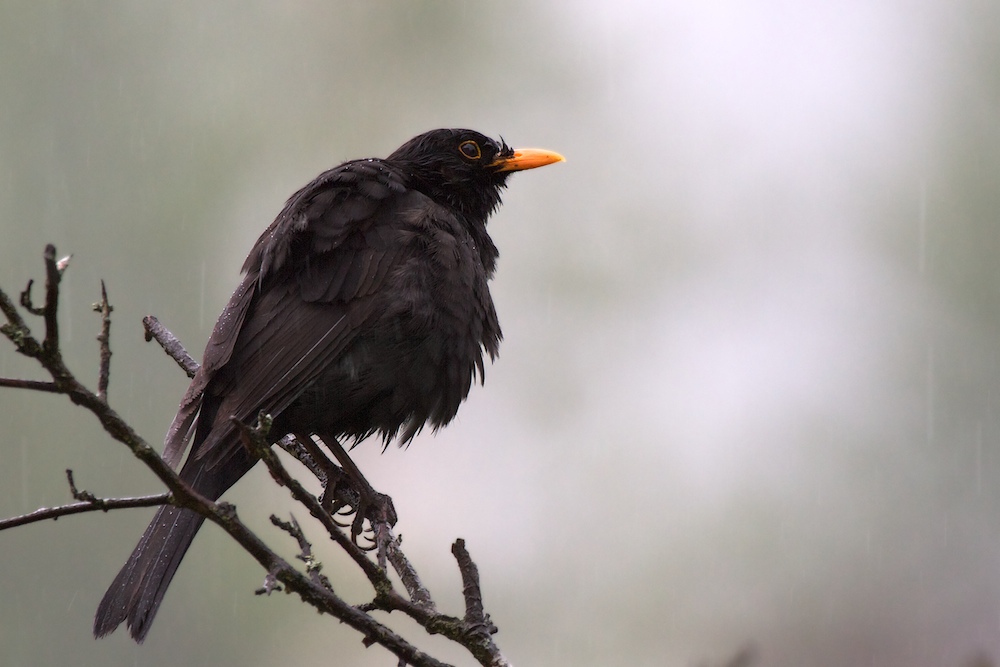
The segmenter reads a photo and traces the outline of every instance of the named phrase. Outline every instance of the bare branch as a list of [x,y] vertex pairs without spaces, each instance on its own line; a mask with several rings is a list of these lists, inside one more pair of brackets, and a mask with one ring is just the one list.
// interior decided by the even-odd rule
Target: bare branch
[[[339,482],[342,471],[330,461],[311,437],[291,439],[281,443],[323,481],[326,490],[322,502],[286,471],[267,437],[271,418],[261,414],[258,427],[252,429],[233,419],[244,443],[255,457],[262,459],[273,477],[325,527],[330,536],[366,574],[375,592],[374,601],[356,608],[336,596],[312,555],[312,547],[294,517],[289,524],[274,518],[274,523],[298,540],[301,560],[307,565],[304,573],[279,556],[240,521],[233,506],[208,500],[179,478],[176,472],[106,402],[110,368],[110,305],[102,282],[102,301],[94,307],[102,314],[100,369],[97,394],[82,385],[64,363],[61,355],[56,317],[59,279],[68,259],[55,262],[55,248],[50,245],[45,248],[46,301],[39,313],[45,319],[46,335],[42,344],[34,338],[9,297],[0,289],[0,308],[7,320],[0,330],[21,353],[37,359],[53,378],[51,382],[0,378],[0,386],[66,394],[74,402],[94,414],[111,437],[126,445],[167,487],[168,493],[145,497],[103,499],[76,488],[71,471],[66,471],[70,489],[77,502],[0,521],[0,530],[75,513],[170,504],[197,512],[223,529],[266,570],[265,592],[285,588],[321,612],[328,613],[362,634],[365,645],[379,644],[395,655],[399,664],[421,667],[447,667],[366,613],[371,610],[401,611],[414,619],[432,634],[441,634],[463,645],[483,666],[500,667],[508,665],[490,636],[497,631],[483,609],[477,569],[460,539],[453,548],[463,579],[466,607],[465,620],[437,613],[430,595],[400,548],[400,541],[392,536],[389,522],[384,521],[377,539],[385,541],[388,560],[400,576],[409,598],[396,591],[384,568],[374,564],[337,522],[325,502],[327,493],[334,505],[357,507],[356,491]],[[199,367],[175,337],[152,317],[143,319],[148,339],[155,338],[190,377]],[[29,283],[21,302],[30,312],[37,312],[31,303]]]
[[177,338],[153,316],[145,316],[143,320],[146,341],[156,340],[164,351],[183,369],[189,379],[194,377],[200,365],[186,350]]
[[[37,359],[52,377],[55,391],[66,394],[72,402],[85,408],[95,415],[109,435],[126,445],[154,472],[173,494],[178,506],[187,507],[211,517],[215,505],[197,493],[179,478],[150,445],[103,400],[79,382],[63,361],[59,347],[58,327],[55,323],[60,273],[60,266],[64,268],[67,260],[55,261],[55,246],[46,245],[44,256],[47,275],[46,304],[45,308],[46,340],[40,345],[18,314],[6,294],[0,289],[0,306],[8,320],[8,324],[0,327],[0,331],[15,344],[19,352]],[[28,388],[51,391],[46,385],[32,383]]]
[[107,401],[107,393],[110,376],[110,366],[111,352],[109,339],[111,321],[110,314],[114,309],[109,305],[105,283],[101,279],[101,301],[93,306],[94,311],[100,313],[102,325],[101,330],[97,337],[100,347],[100,359],[98,385],[98,390],[97,394],[100,399]]
[[388,544],[387,555],[389,562],[393,567],[407,591],[411,601],[414,605],[432,613],[436,611],[430,593],[422,583],[416,571],[400,548],[402,537],[398,536]]
[[71,494],[75,500],[92,502],[96,500],[96,497],[90,492],[86,490],[82,492],[78,490],[76,486],[72,469],[66,469],[66,475]]
[[51,519],[55,520],[63,516],[89,512],[101,511],[106,512],[111,510],[133,508],[160,506],[169,503],[171,494],[167,493],[127,498],[95,499],[91,501],[81,501],[65,505],[48,508],[41,508],[27,514],[0,520],[0,531],[28,524]]
[[333,588],[328,578],[321,573],[322,565],[313,555],[311,543],[307,540],[301,527],[292,514],[290,522],[284,522],[273,514],[270,518],[272,524],[290,534],[299,543],[300,553],[297,557],[306,564],[306,571],[314,583],[332,592]]
[[241,522],[237,519],[234,508],[226,503],[212,503],[207,517],[223,528],[278,581],[297,594],[306,602],[322,612],[328,613],[361,633],[365,637],[364,642],[381,645],[409,664],[419,667],[448,667],[443,663],[421,651],[402,637],[367,614],[342,600],[329,590],[315,584],[305,575],[291,566],[287,561],[278,556]]
[[466,604],[466,611],[465,620],[470,623],[479,623],[486,620],[480,587],[478,570],[466,548],[464,539],[458,538],[452,546],[452,552],[456,559],[463,581],[463,593]]
[[46,350],[53,351],[58,350],[59,342],[58,321],[57,317],[59,290],[59,284],[62,274],[57,265],[55,245],[48,244],[43,254],[46,270],[46,295],[44,308],[45,334],[43,346]]
[[8,320],[10,324],[20,329],[25,329],[27,328],[25,323],[17,311],[16,307],[6,294],[0,291],[0,309]]
[[34,284],[34,280],[30,278],[25,288],[21,293],[19,301],[21,306],[33,315],[40,317],[44,315],[44,308],[34,307],[31,295],[31,291]]
[[11,378],[0,378],[0,387],[6,387],[53,393],[62,393],[57,385],[49,381],[45,381],[27,380]]
[[[19,318],[8,318],[10,324],[3,328],[3,333],[24,353],[35,357],[52,376],[55,386],[74,402],[92,412],[111,436],[124,444],[157,475],[169,490],[172,504],[195,511],[221,527],[285,587],[319,610],[330,614],[359,631],[367,641],[380,644],[409,664],[425,667],[440,667],[444,664],[419,650],[399,635],[361,611],[342,600],[324,587],[317,585],[274,552],[239,520],[234,507],[226,503],[217,503],[210,501],[181,480],[176,473],[104,400],[81,384],[64,364],[59,347],[58,328],[55,324],[55,309],[58,303],[58,269],[55,262],[55,247],[46,246],[45,257],[48,277],[45,315],[46,325],[46,340],[39,346],[25,326],[18,328]],[[77,506],[61,512],[93,511],[102,505],[95,500],[82,500]],[[342,540],[351,553],[367,563],[369,572],[375,571],[387,582],[384,573],[364,558],[363,553]],[[10,301],[0,290],[0,307]],[[277,458],[266,444],[262,447],[273,460]],[[51,511],[43,510],[42,518],[54,518]]]
[[[500,652],[491,636],[498,630],[484,610],[482,598],[478,569],[467,550],[463,539],[458,538],[452,546],[452,552],[456,559],[463,581],[463,593],[466,604],[465,624],[468,632],[477,642],[475,649],[464,643],[483,664],[498,667],[509,664]],[[487,658],[490,662],[483,662],[483,658]]]
[[21,354],[32,357],[37,357],[40,352],[40,345],[32,337],[30,331],[25,322],[18,312],[16,307],[7,294],[0,290],[0,308],[9,323],[0,326],[0,332],[10,340]]

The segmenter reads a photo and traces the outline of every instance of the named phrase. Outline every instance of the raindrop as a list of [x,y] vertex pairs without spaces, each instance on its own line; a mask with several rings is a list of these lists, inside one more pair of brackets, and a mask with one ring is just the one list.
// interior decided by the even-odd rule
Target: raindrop
[[976,469],[976,494],[981,497],[983,490],[982,467],[983,442],[984,438],[982,421],[979,421],[977,425],[976,454],[976,459],[975,463]]
[[918,270],[921,275],[925,274],[926,264],[926,244],[927,222],[926,182],[927,181],[921,180],[920,185],[918,212]]
[[204,330],[205,322],[205,293],[206,271],[206,263],[204,259],[201,264],[200,285],[199,317],[199,330]]
[[926,435],[928,444],[933,443],[934,429],[934,363],[934,347],[932,343],[928,343],[927,349],[926,366]]

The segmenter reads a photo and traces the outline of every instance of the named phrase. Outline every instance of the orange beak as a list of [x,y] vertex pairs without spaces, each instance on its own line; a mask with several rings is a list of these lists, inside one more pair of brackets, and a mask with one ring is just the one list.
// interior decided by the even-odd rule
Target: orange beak
[[488,166],[496,168],[500,172],[516,171],[537,168],[553,163],[566,161],[563,156],[555,152],[542,149],[526,148],[528,149],[515,149],[513,156],[505,157],[498,157]]

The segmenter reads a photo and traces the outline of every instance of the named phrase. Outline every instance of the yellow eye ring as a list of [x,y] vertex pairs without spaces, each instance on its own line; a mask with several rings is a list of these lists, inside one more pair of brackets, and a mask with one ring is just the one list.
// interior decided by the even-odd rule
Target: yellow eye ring
[[461,142],[459,149],[463,156],[469,159],[476,160],[481,159],[481,150],[478,144],[474,141],[470,141]]

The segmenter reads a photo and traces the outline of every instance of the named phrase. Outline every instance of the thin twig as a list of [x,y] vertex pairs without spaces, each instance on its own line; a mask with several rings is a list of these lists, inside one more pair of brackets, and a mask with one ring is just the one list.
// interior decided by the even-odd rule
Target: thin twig
[[71,494],[74,499],[79,501],[92,502],[96,502],[96,496],[92,493],[85,490],[81,492],[76,486],[74,476],[72,469],[66,469],[66,475]]
[[464,539],[458,538],[452,546],[452,552],[458,564],[463,583],[463,595],[465,599],[466,607],[465,621],[469,623],[480,623],[485,619],[485,615],[479,580],[478,570],[466,548]]
[[40,352],[40,345],[32,338],[30,330],[17,310],[16,306],[6,293],[0,290],[0,308],[8,322],[0,327],[0,332],[14,344],[18,352],[30,357],[37,358]]
[[131,508],[159,506],[170,503],[171,493],[162,493],[154,495],[126,498],[96,499],[92,501],[81,501],[65,505],[48,508],[41,508],[27,514],[0,520],[0,531],[19,526],[50,519],[55,520],[63,516],[81,513]]
[[485,611],[482,599],[478,569],[467,550],[464,539],[458,538],[452,546],[452,552],[456,559],[463,581],[463,593],[466,604],[464,623],[468,635],[475,643],[462,642],[482,664],[500,667],[509,664],[500,652],[492,637],[498,630]]
[[296,556],[306,564],[306,571],[315,584],[323,587],[333,592],[333,586],[327,577],[321,573],[322,565],[315,557],[312,551],[312,546],[306,537],[301,527],[292,514],[290,522],[286,522],[272,514],[270,518],[272,524],[290,534],[298,543],[301,552]]
[[29,279],[25,288],[20,294],[19,302],[23,308],[33,315],[40,317],[44,315],[44,307],[34,307],[31,295],[32,288],[34,284],[34,279]]
[[109,304],[105,283],[101,279],[101,301],[94,304],[93,309],[101,315],[101,330],[97,337],[100,347],[100,358],[97,396],[107,402],[107,393],[110,376],[110,361],[112,353],[110,347],[110,328],[111,322],[110,313],[114,310]]
[[156,317],[151,315],[143,318],[143,324],[145,331],[145,340],[148,342],[155,339],[161,347],[184,371],[189,379],[194,377],[201,365],[189,354],[180,342],[166,327],[162,325]]
[[416,571],[400,548],[402,540],[401,536],[390,541],[387,550],[387,557],[389,562],[393,567],[407,591],[412,603],[431,612],[436,612],[430,592],[423,584]]
[[48,381],[27,380],[11,378],[0,378],[0,387],[5,387],[53,393],[61,393],[61,391],[55,383]]
[[43,254],[46,270],[46,295],[44,308],[45,336],[43,343],[44,349],[51,351],[58,351],[59,343],[58,320],[57,316],[59,292],[59,284],[62,273],[57,266],[55,246],[48,243]]
[[17,310],[14,304],[4,292],[0,298],[0,309],[11,325],[19,329],[25,329],[26,325]]
[[0,307],[8,319],[8,325],[0,327],[0,331],[17,346],[19,352],[35,358],[49,372],[58,391],[67,395],[72,402],[85,408],[96,416],[108,434],[129,447],[135,455],[147,465],[173,494],[176,505],[199,511],[210,518],[222,519],[224,514],[218,511],[216,504],[206,499],[181,480],[148,443],[104,401],[78,381],[63,361],[59,347],[58,330],[49,320],[54,320],[58,303],[59,276],[66,263],[65,259],[57,263],[55,259],[55,248],[51,244],[46,246],[44,256],[48,279],[45,314],[47,339],[42,345],[33,337],[30,330],[15,312],[7,312],[12,305],[8,296],[0,289]]
[[269,595],[273,592],[280,592],[284,590],[282,586],[278,581],[276,577],[276,572],[269,570],[265,576],[264,583],[262,587],[254,591],[255,595]]

